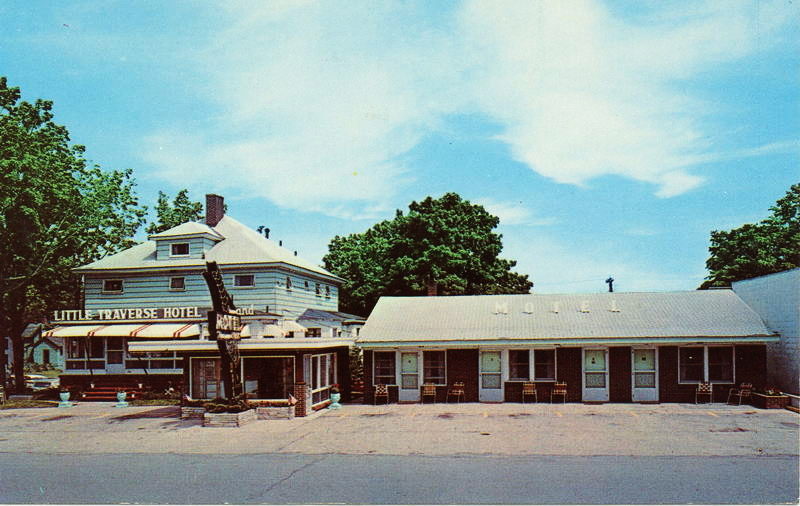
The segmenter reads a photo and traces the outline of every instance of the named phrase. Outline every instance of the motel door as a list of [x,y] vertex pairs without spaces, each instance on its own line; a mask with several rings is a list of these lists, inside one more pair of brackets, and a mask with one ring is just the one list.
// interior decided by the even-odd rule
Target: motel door
[[608,375],[608,349],[583,349],[583,377],[582,400],[592,402],[607,402],[609,398]]
[[125,339],[121,337],[106,337],[106,372],[110,374],[123,374],[126,372],[125,359]]
[[657,356],[657,350],[654,348],[647,348],[639,349],[633,348],[632,353],[632,398],[633,402],[658,402]]
[[479,402],[503,402],[503,397],[502,378],[501,351],[480,351],[479,376]]
[[401,352],[401,379],[399,393],[399,401],[404,401],[417,402],[420,398],[419,375],[419,356],[417,352]]

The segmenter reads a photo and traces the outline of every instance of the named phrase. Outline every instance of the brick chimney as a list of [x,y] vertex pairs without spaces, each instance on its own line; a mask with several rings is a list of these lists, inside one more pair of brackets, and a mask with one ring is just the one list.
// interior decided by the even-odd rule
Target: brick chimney
[[224,197],[214,194],[206,194],[206,213],[205,222],[208,226],[213,227],[217,225],[221,221],[224,216]]
[[438,294],[438,287],[436,281],[429,278],[428,279],[426,284],[427,290],[427,296],[437,296]]

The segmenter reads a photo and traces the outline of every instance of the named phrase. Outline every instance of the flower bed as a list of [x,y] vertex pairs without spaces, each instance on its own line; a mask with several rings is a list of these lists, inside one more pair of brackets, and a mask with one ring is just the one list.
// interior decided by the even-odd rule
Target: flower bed
[[257,419],[293,419],[295,416],[295,405],[286,405],[284,406],[263,406],[256,407]]
[[217,413],[205,412],[203,416],[203,427],[240,427],[256,420],[256,411],[251,409],[237,413]]
[[183,419],[202,419],[205,413],[205,406],[182,406],[180,418]]
[[784,409],[789,403],[789,396],[785,395],[769,395],[761,393],[752,393],[752,404],[756,407],[763,409]]

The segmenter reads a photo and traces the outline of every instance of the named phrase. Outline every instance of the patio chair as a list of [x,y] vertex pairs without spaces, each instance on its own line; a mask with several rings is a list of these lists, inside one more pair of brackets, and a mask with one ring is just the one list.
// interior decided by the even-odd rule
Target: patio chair
[[374,400],[374,405],[378,404],[377,403],[377,398],[382,397],[386,399],[386,404],[390,403],[389,402],[389,398],[388,389],[387,385],[383,384],[379,384],[375,386],[373,402]]
[[432,397],[433,403],[437,402],[436,401],[436,387],[434,384],[426,383],[421,386],[421,399],[424,404],[425,397]]
[[710,404],[713,400],[713,385],[707,382],[702,382],[697,385],[695,393],[695,403],[698,404],[698,398],[702,396],[708,396],[708,401]]
[[537,392],[535,383],[531,382],[524,382],[522,386],[522,403],[525,403],[526,396],[531,396],[534,398],[534,402],[538,402]]
[[743,398],[751,399],[752,385],[751,383],[741,383],[738,388],[735,387],[730,389],[727,401],[728,404],[732,404],[731,403],[732,398],[738,397],[738,404],[741,405]]
[[452,386],[448,389],[447,396],[447,401],[448,403],[451,396],[456,396],[457,403],[460,403],[461,399],[465,396],[464,389],[464,382],[454,382]]
[[551,391],[551,405],[553,402],[553,396],[562,396],[562,403],[566,403],[567,391],[567,382],[556,382],[553,387]]

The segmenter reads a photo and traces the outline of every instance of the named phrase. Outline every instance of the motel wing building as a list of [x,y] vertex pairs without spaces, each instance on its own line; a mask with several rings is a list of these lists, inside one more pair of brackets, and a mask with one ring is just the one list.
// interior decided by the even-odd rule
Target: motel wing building
[[602,402],[694,402],[697,385],[702,382],[712,383],[714,401],[725,401],[729,388],[744,381],[762,387],[766,380],[766,346],[779,338],[766,328],[760,317],[731,290],[662,293],[609,293],[574,295],[508,295],[380,298],[356,341],[364,350],[365,402],[372,402],[376,384],[388,385],[390,402],[419,402],[422,384],[435,384],[437,401],[446,401],[448,389],[456,382],[464,382],[464,401],[500,402],[521,400],[523,383],[535,382],[539,401],[550,401],[550,392],[556,381],[567,383],[567,401]]
[[249,398],[286,399],[291,393],[303,403],[320,405],[328,400],[331,386],[341,382],[345,396],[349,390],[349,350],[362,318],[338,312],[338,292],[342,279],[295,254],[225,214],[222,196],[206,195],[206,222],[189,222],[149,237],[148,241],[75,270],[83,276],[85,308],[55,311],[56,327],[46,335],[65,338],[65,370],[61,383],[89,390],[98,384],[129,387],[138,383],[157,389],[183,385],[183,391],[196,399],[221,396],[220,360],[216,342],[208,339],[207,313],[211,308],[211,298],[202,274],[208,261],[216,261],[222,273],[224,282],[242,316],[241,345],[242,375]]

